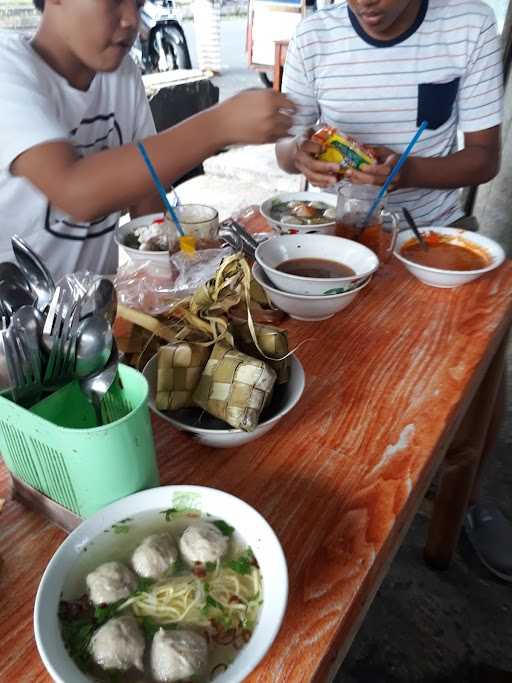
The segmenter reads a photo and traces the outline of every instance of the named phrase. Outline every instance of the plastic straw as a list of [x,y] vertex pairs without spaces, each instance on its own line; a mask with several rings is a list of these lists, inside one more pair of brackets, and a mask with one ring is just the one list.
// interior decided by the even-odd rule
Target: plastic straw
[[171,216],[180,235],[184,238],[185,234],[180,221],[174,209],[168,200],[166,192],[160,180],[143,144],[138,142],[138,148],[144,160],[166,210]]
[[389,187],[407,159],[412,149],[427,126],[429,122],[423,121],[411,140],[402,154],[384,183],[380,191],[371,206],[364,221],[364,225],[366,225],[370,219],[373,213],[383,198]]

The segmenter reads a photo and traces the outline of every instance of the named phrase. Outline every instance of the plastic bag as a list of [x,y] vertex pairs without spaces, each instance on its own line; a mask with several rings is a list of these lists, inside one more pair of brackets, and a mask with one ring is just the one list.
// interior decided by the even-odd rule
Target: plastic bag
[[178,252],[169,257],[169,270],[164,271],[156,269],[151,261],[141,262],[128,261],[120,267],[114,281],[117,292],[119,303],[152,315],[158,315],[165,312],[172,303],[192,294],[202,283],[212,278],[217,270],[223,258],[233,253],[229,246],[224,248],[206,249],[189,254]]

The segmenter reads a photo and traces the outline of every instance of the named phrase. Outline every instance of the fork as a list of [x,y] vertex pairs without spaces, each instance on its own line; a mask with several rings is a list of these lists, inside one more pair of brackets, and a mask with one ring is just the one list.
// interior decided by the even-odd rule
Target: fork
[[44,385],[48,383],[52,380],[57,359],[59,348],[63,310],[63,302],[61,286],[57,286],[51,301],[49,309],[43,329],[43,340],[47,350],[49,347],[49,356],[47,360],[43,381]]

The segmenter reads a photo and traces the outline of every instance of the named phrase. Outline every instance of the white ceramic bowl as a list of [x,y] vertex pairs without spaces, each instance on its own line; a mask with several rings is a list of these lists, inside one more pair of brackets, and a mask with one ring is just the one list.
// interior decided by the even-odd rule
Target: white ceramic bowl
[[502,247],[495,241],[485,236],[475,232],[454,228],[432,226],[420,228],[420,233],[436,232],[443,235],[451,236],[461,244],[474,244],[479,250],[483,250],[489,255],[490,261],[489,265],[482,269],[467,271],[446,270],[425,266],[412,262],[399,253],[402,246],[415,236],[412,230],[406,230],[399,233],[394,253],[395,257],[402,262],[410,273],[425,284],[440,288],[452,288],[467,283],[496,268],[502,264],[505,259],[505,253]]
[[[263,269],[265,274],[276,288],[289,293],[312,296],[325,294],[334,290],[338,293],[345,292],[357,287],[379,268],[379,261],[376,255],[368,248],[354,241],[334,236],[318,234],[314,235],[287,235],[274,237],[260,244],[255,253],[256,260]],[[356,275],[339,278],[311,278],[287,274],[276,269],[282,263],[289,259],[314,258],[338,261],[352,269]]]
[[[278,632],[286,609],[288,590],[288,577],[286,561],[281,545],[272,528],[256,510],[243,501],[220,490],[196,486],[165,486],[140,492],[120,500],[104,508],[78,526],[61,545],[50,561],[41,580],[35,601],[34,626],[37,648],[48,672],[55,683],[91,683],[92,679],[80,671],[66,651],[60,633],[57,611],[61,593],[67,579],[86,548],[114,524],[126,518],[132,518],[143,513],[160,512],[171,507],[182,505],[185,498],[190,506],[223,519],[234,528],[252,549],[260,567],[264,585],[264,599],[258,623],[249,642],[241,651],[229,668],[215,679],[216,683],[239,683],[257,666],[272,644]],[[123,543],[128,537],[123,535]]]
[[282,234],[296,234],[317,233],[335,235],[335,219],[319,225],[302,225],[298,223],[294,224],[284,223],[271,217],[271,207],[274,202],[303,201],[308,202],[312,201],[323,202],[336,210],[337,196],[335,193],[320,192],[309,192],[286,193],[279,193],[264,201],[260,207],[260,212],[269,223]]
[[356,288],[343,293],[328,295],[311,296],[291,294],[274,288],[258,263],[254,263],[252,271],[254,278],[263,288],[274,305],[295,319],[306,321],[318,321],[330,318],[345,308],[356,298],[359,293],[371,281],[371,276]]
[[261,437],[272,429],[287,413],[291,411],[301,398],[305,387],[305,376],[303,368],[299,360],[292,354],[289,381],[283,385],[276,385],[271,403],[264,413],[263,421],[251,432],[230,428],[223,422],[205,413],[200,408],[188,408],[170,412],[164,412],[157,409],[155,405],[155,398],[157,386],[157,353],[148,362],[142,371],[149,385],[149,405],[152,410],[179,430],[191,433],[197,440],[205,445],[216,448],[228,448],[237,447]]
[[[49,563],[39,585],[36,598],[34,614],[34,625],[37,647],[46,668],[55,683],[91,683],[92,679],[81,672],[66,651],[60,633],[57,612],[62,590],[70,573],[80,559],[84,549],[97,539],[116,522],[143,513],[158,513],[171,507],[178,507],[184,504],[223,519],[235,528],[242,538],[252,549],[260,567],[264,586],[264,599],[258,623],[250,640],[227,670],[215,679],[216,683],[237,683],[245,678],[263,658],[277,635],[285,612],[288,595],[288,574],[285,557],[278,539],[268,522],[253,508],[242,500],[220,490],[198,486],[164,486],[137,493],[117,501],[104,508],[78,526],[61,545]],[[123,534],[123,543],[128,537]]]
[[168,251],[141,250],[126,246],[124,242],[126,237],[137,228],[148,226],[156,220],[163,217],[164,213],[157,213],[139,217],[122,225],[118,225],[114,233],[114,239],[120,250],[136,267],[145,263],[151,263],[152,267],[152,274],[158,276],[171,275],[170,257]]

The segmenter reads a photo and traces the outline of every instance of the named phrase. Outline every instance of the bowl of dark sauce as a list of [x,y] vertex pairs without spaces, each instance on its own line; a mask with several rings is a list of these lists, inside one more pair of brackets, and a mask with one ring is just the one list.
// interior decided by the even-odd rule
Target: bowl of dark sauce
[[267,240],[257,248],[255,258],[274,287],[282,291],[294,294],[314,296],[347,292],[361,285],[379,266],[378,258],[370,249],[354,241],[330,235],[307,234],[303,235],[284,235]]

